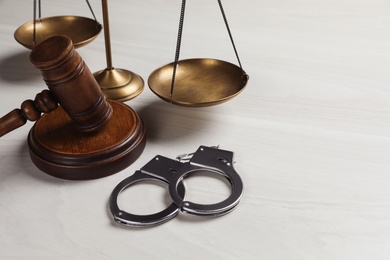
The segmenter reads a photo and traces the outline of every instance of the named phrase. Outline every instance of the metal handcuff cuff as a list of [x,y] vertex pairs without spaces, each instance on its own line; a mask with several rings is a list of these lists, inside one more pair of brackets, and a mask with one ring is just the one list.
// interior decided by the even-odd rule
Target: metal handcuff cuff
[[[165,222],[175,217],[179,212],[179,210],[190,214],[204,216],[220,216],[228,213],[234,209],[239,203],[243,193],[243,184],[241,179],[233,167],[233,152],[219,149],[215,147],[200,146],[195,153],[179,156],[174,160],[158,155],[156,156],[144,166],[129,177],[120,182],[114,189],[111,194],[109,201],[109,206],[115,221],[126,226],[143,227],[154,226]],[[140,181],[146,181],[148,180],[159,180],[168,184],[169,193],[173,201],[166,209],[157,213],[148,215],[137,215],[126,212],[120,209],[117,202],[118,196],[123,190]],[[231,193],[229,197],[219,203],[211,204],[199,204],[184,200],[185,196],[185,188],[182,180],[189,174],[197,171],[206,171],[219,174],[227,178],[231,186]],[[186,162],[181,162],[184,160],[189,160]]]

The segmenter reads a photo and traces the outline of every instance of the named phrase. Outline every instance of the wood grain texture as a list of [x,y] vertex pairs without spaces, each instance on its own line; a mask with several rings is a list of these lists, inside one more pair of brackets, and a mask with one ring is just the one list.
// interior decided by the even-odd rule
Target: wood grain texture
[[143,150],[146,142],[145,129],[143,122],[139,115],[129,107],[121,103],[109,100],[114,112],[110,121],[102,128],[98,132],[90,133],[86,133],[80,132],[74,122],[64,111],[61,107],[52,112],[45,115],[35,124],[29,134],[28,141],[31,157],[35,165],[40,169],[50,175],[61,178],[75,180],[83,180],[94,179],[108,176],[117,172],[127,167],[131,164],[139,157]]
[[112,109],[106,101],[99,86],[88,67],[75,49],[72,40],[66,36],[61,35],[50,37],[34,47],[30,55],[30,60],[38,70],[39,69],[45,82],[49,88],[52,94],[64,110],[74,122],[79,131],[88,132],[94,132],[98,131],[108,123],[112,114]]

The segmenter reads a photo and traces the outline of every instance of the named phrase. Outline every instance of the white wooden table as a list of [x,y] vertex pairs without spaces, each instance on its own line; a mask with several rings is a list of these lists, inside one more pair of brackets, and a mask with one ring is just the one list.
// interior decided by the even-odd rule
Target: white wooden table
[[[188,108],[175,106],[162,101],[145,86],[144,92],[136,99],[126,102],[142,116],[147,127],[147,145],[141,157],[130,167],[107,178],[81,182],[61,180],[42,173],[30,160],[26,140],[32,122],[0,139],[0,259],[333,259],[390,259],[390,2],[375,0],[315,0],[239,1],[225,0],[224,6],[244,69],[250,76],[248,87],[238,96],[225,104],[204,108]],[[201,145],[218,145],[223,149],[235,151],[235,168],[244,181],[245,191],[240,205],[231,213],[220,218],[205,219],[181,214],[171,221],[153,228],[139,229],[124,228],[113,223],[108,207],[109,194],[118,183],[139,169],[157,154],[172,158],[179,154],[195,151]],[[141,75],[145,81],[153,70],[173,61],[181,1],[129,1],[119,0],[109,2],[110,23],[113,63],[115,67],[131,70]],[[14,41],[13,33],[22,24],[32,19],[32,1],[0,0],[0,115],[5,114],[46,87],[39,73],[28,61],[29,51]],[[184,28],[181,58],[207,57],[236,62],[216,1],[188,1]],[[166,187],[144,183],[125,191],[120,199],[127,210],[141,214],[152,213],[162,209],[170,202]],[[217,178],[198,175],[186,179],[189,199],[202,203],[216,202],[229,194],[229,185]],[[66,15],[91,16],[84,1],[69,0],[65,1],[42,1],[43,16]],[[93,72],[106,67],[103,33],[96,40],[77,50]],[[90,0],[97,17],[102,22],[101,3],[97,0]]]

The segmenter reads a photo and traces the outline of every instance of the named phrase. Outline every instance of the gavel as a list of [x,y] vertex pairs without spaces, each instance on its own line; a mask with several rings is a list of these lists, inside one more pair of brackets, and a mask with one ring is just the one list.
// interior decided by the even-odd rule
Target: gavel
[[30,60],[36,68],[40,70],[43,78],[49,88],[36,95],[34,100],[25,100],[21,105],[21,109],[14,109],[0,119],[0,137],[25,124],[27,120],[37,121],[29,132],[28,141],[30,156],[34,164],[43,171],[56,177],[75,180],[92,179],[108,176],[125,168],[135,161],[142,152],[146,143],[144,122],[135,111],[125,104],[105,98],[99,86],[88,67],[80,56],[75,50],[71,39],[65,36],[54,36],[37,45],[30,54]]

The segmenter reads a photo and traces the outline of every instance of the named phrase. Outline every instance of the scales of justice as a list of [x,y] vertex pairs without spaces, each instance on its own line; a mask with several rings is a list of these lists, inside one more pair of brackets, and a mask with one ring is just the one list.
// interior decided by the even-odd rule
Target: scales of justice
[[[140,76],[128,70],[114,68],[112,64],[107,0],[102,0],[103,22],[107,67],[100,71],[92,73],[75,48],[84,46],[96,38],[103,26],[97,21],[90,4],[86,0],[94,19],[74,16],[60,16],[41,18],[41,1],[34,0],[34,11],[33,20],[20,26],[15,32],[14,37],[21,44],[31,50],[30,61],[40,72],[49,89],[37,94],[34,100],[27,100],[22,103],[20,109],[15,109],[0,119],[0,137],[25,124],[27,120],[36,121],[27,138],[31,160],[38,168],[47,174],[64,179],[81,180],[100,178],[113,174],[129,166],[140,156],[146,144],[145,125],[141,117],[130,107],[121,102],[135,98],[143,91],[144,81]],[[213,59],[195,59],[179,60],[181,41],[183,29],[186,0],[182,0],[175,58],[173,62],[153,71],[149,77],[148,82],[151,91],[163,100],[176,105],[198,107],[215,105],[229,100],[242,92],[246,85],[249,77],[242,68],[221,1],[217,0],[238,61],[239,66],[225,61]],[[38,6],[39,17],[35,14]]]
[[[75,47],[76,48],[84,46],[94,40],[99,34],[103,27],[105,40],[106,58],[107,67],[103,70],[94,73],[94,76],[100,86],[105,97],[111,99],[121,101],[125,101],[133,98],[139,95],[143,91],[144,85],[143,79],[134,72],[124,69],[114,68],[112,64],[111,44],[109,27],[108,0],[102,0],[103,20],[103,26],[97,20],[93,10],[88,0],[86,2],[94,19],[77,16],[58,16],[41,18],[41,0],[34,0],[34,8],[33,20],[24,24],[17,29],[14,34],[15,39],[21,44],[29,49],[33,49],[35,45],[52,36],[63,35],[70,37]],[[38,19],[36,14],[38,8]]]

